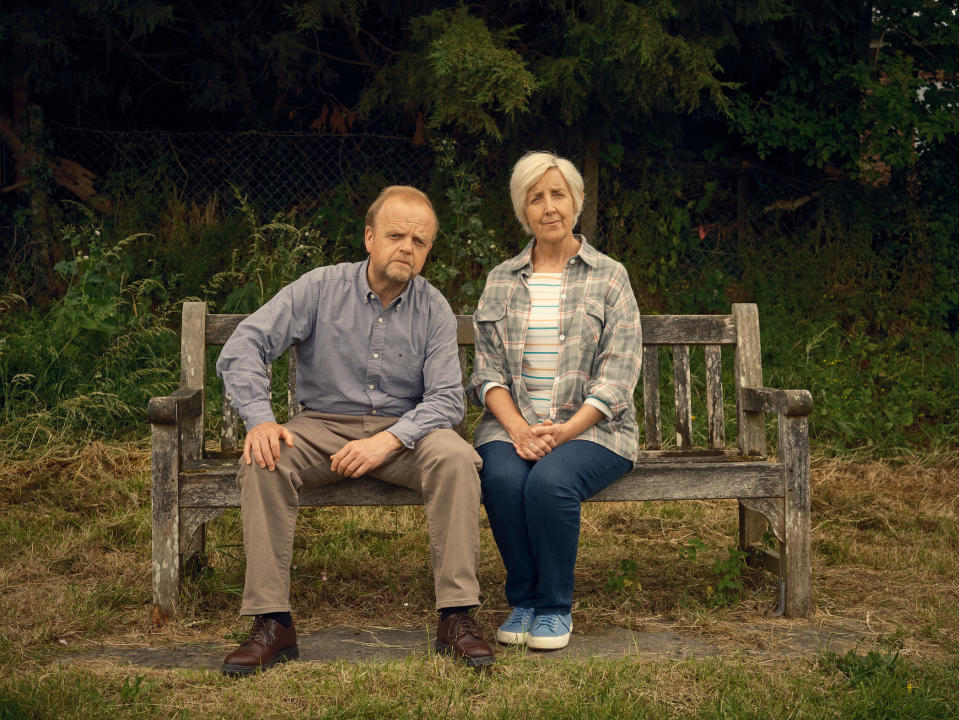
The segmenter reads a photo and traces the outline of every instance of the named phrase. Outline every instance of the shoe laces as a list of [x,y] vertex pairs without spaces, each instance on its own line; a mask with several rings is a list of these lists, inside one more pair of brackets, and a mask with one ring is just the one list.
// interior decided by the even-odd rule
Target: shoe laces
[[266,636],[265,619],[261,616],[256,616],[246,643],[257,642],[264,645],[268,644]]
[[551,633],[556,633],[560,625],[560,614],[550,614],[542,615],[537,617],[537,624],[547,626]]
[[514,607],[506,621],[505,625],[518,624],[525,627],[534,615],[534,611],[532,608]]
[[451,638],[458,638],[466,634],[472,634],[478,637],[482,637],[481,632],[478,625],[473,617],[467,613],[456,613],[452,618],[450,633]]

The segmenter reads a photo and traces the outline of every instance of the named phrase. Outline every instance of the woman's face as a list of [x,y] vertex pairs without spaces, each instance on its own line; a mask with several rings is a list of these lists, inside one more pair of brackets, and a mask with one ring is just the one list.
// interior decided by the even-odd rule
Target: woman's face
[[525,205],[526,219],[537,241],[559,243],[571,235],[575,221],[575,214],[572,194],[563,176],[557,168],[550,168],[527,192]]

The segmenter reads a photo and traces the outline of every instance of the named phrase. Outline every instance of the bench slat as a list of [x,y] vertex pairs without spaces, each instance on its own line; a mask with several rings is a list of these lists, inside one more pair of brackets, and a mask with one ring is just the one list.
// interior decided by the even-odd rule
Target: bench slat
[[706,379],[706,393],[708,428],[708,440],[710,449],[723,449],[725,445],[725,428],[723,402],[723,391],[721,369],[721,347],[716,345],[708,345],[704,347]]
[[[663,462],[641,463],[631,472],[605,489],[591,500],[596,501],[624,501],[780,497],[784,496],[781,470],[778,464],[763,461],[721,462],[711,463]],[[237,467],[237,459],[190,461],[181,473],[180,502],[181,507],[239,507],[239,491],[235,478]],[[371,478],[345,480],[305,491],[300,496],[300,505],[421,505],[423,500],[420,493]]]
[[661,414],[659,387],[659,347],[644,345],[642,351],[642,366],[643,394],[645,425],[645,449],[650,450],[660,450],[662,446]]
[[688,345],[677,345],[673,347],[674,393],[676,440],[677,447],[681,450],[686,450],[692,448],[691,405],[691,391],[689,349]]
[[296,349],[294,345],[287,350],[288,358],[288,383],[287,387],[288,407],[288,419],[291,420],[302,410],[296,400],[296,368],[297,364]]
[[234,452],[237,448],[239,427],[239,416],[232,404],[229,397],[224,390],[221,401],[221,451],[224,453]]
[[[644,345],[672,345],[676,344],[699,345],[713,344],[722,345],[734,345],[736,341],[736,328],[733,316],[729,315],[641,315],[643,341]],[[208,345],[223,345],[246,314],[209,314],[207,318],[205,336]],[[474,341],[472,315],[457,315],[457,340],[460,345],[472,345]]]
[[201,412],[196,416],[182,422],[181,452],[185,459],[196,459],[202,456],[204,431],[206,372],[206,349],[205,342],[206,304],[201,302],[185,302],[183,306],[181,332],[181,368],[180,387],[201,390]]
[[641,315],[643,345],[735,345],[737,340],[735,321],[731,315]]

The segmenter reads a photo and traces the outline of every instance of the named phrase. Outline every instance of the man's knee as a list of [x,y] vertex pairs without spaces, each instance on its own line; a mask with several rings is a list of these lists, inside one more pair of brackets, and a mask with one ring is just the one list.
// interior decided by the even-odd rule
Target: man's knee
[[295,495],[302,484],[295,469],[286,462],[281,461],[276,463],[275,469],[261,468],[255,463],[247,464],[241,458],[236,480],[241,494],[241,502],[244,497],[271,495],[286,495],[291,492]]
[[442,466],[464,468],[471,466],[477,471],[483,466],[482,460],[473,447],[454,431],[446,429],[439,429],[433,431],[419,441],[423,448],[427,463]]

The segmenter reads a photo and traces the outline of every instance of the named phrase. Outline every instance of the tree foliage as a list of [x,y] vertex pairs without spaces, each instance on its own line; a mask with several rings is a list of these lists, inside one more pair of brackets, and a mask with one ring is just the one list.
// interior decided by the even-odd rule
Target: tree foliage
[[[807,165],[820,168],[828,166],[873,182],[887,181],[889,171],[913,166],[923,148],[942,142],[959,131],[959,25],[951,4],[921,0],[884,0],[874,3],[816,3],[783,27],[800,31],[779,71],[778,84],[767,89],[744,87],[734,100],[731,125],[763,159],[782,149],[795,154]],[[865,32],[860,32],[864,13],[867,19]]]

